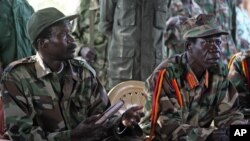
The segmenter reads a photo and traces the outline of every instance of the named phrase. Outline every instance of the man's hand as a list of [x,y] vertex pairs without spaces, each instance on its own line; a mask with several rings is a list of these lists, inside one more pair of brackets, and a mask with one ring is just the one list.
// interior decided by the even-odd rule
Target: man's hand
[[142,111],[143,106],[135,106],[133,107],[132,107],[125,111],[122,117],[122,124],[126,127],[128,127],[136,125],[140,122],[142,116],[143,118],[144,114]]
[[94,48],[84,47],[82,47],[80,51],[80,55],[85,59],[86,59],[86,61],[90,63],[94,62],[97,56],[96,51]]
[[177,16],[171,17],[167,20],[166,25],[167,29],[171,29],[175,27],[176,26],[180,25],[181,24],[188,19],[187,18],[187,17],[182,16],[178,15]]
[[95,115],[88,118],[84,121],[79,124],[76,128],[72,130],[71,137],[72,141],[82,141],[80,140],[88,141],[92,141],[101,140],[107,136],[107,131],[105,127],[100,124],[95,124],[95,122],[102,116],[100,115]]

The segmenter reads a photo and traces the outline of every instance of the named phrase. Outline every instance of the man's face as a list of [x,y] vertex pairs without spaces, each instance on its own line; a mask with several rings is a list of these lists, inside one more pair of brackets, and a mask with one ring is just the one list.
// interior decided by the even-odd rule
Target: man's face
[[206,69],[216,65],[219,63],[221,55],[221,38],[218,36],[212,36],[214,37],[201,38],[197,38],[195,44],[194,42],[191,48],[190,53],[190,54],[197,64],[201,65],[202,67]]
[[74,39],[72,37],[70,33],[70,26],[69,22],[64,22],[64,23],[57,26],[52,27],[51,37],[49,39],[48,48],[47,52],[49,55],[51,57],[56,60],[65,60],[70,59],[74,57],[74,53],[76,46],[74,43]]

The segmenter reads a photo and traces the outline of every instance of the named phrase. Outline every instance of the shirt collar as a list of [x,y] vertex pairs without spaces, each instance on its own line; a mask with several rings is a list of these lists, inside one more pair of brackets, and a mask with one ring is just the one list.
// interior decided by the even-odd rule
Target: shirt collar
[[[45,76],[51,73],[52,73],[51,69],[44,64],[44,62],[39,54],[40,53],[36,53],[35,57],[37,61],[35,65],[36,73],[37,73],[37,77],[40,78]],[[69,66],[70,70],[70,74],[71,74],[73,79],[77,81],[80,81],[81,80],[78,76],[77,72],[74,70],[72,65],[70,61],[68,61]]]
[[37,52],[35,56],[35,57],[37,61],[36,65],[35,63],[36,74],[37,72],[37,77],[39,77],[40,78],[49,74],[52,73],[51,69],[46,66],[43,61],[41,57],[38,52]]
[[203,86],[208,87],[209,78],[209,74],[208,70],[206,70],[204,76],[202,76],[202,78],[200,82],[199,82],[197,78],[189,66],[188,64],[187,67],[187,71],[186,76],[185,78],[188,84],[190,89],[192,89],[196,87],[201,84],[201,85],[205,85]]

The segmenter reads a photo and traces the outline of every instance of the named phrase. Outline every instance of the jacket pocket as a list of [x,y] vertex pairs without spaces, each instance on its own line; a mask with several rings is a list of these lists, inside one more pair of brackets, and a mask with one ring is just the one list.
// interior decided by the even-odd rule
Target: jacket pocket
[[118,18],[117,23],[120,26],[134,26],[136,23],[135,24],[136,9],[135,10],[136,6],[136,0],[119,0],[117,3],[116,11],[117,15],[117,20]]
[[154,26],[157,28],[161,29],[165,29],[166,27],[166,21],[169,15],[169,12],[167,4],[159,3],[161,4],[157,4],[155,7],[155,11],[154,16],[155,14],[154,19]]
[[134,50],[133,46],[129,45],[125,46],[127,45],[113,45],[112,48],[111,47],[109,51],[110,57],[111,58],[115,58],[120,57],[118,58],[129,57],[133,57],[135,52],[135,48]]

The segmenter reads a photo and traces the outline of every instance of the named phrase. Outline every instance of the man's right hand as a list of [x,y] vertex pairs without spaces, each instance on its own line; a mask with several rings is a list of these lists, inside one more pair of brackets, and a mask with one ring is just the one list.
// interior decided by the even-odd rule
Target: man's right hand
[[86,59],[87,62],[90,63],[94,62],[97,56],[96,50],[94,48],[86,47],[82,47],[80,51],[80,54],[82,58]]
[[80,123],[77,127],[72,130],[71,136],[71,140],[74,141],[83,141],[81,140],[88,141],[92,141],[101,140],[107,136],[107,131],[103,125],[99,124],[95,124],[95,122],[102,116],[100,115],[95,115],[88,118],[84,121]]
[[167,20],[166,25],[167,29],[171,29],[175,27],[180,25],[181,24],[188,19],[186,18],[188,17],[180,16],[182,15],[179,15],[171,17]]

